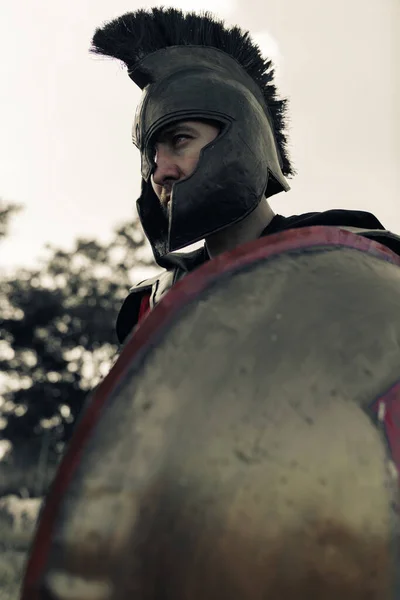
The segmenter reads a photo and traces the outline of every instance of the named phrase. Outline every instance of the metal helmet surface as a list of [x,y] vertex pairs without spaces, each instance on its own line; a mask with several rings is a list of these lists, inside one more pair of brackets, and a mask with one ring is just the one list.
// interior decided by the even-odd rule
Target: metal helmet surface
[[[162,264],[162,257],[171,252],[185,247],[243,219],[257,207],[262,198],[290,188],[284,176],[293,173],[285,148],[286,138],[283,129],[286,101],[277,98],[271,62],[263,59],[258,48],[245,32],[236,27],[229,29],[208,15],[184,14],[177,9],[156,9],[128,13],[97,30],[93,39],[93,52],[119,58],[127,65],[130,78],[144,91],[137,110],[133,130],[133,141],[140,151],[142,160],[142,192],[136,204],[143,228],[152,246],[156,261]],[[220,124],[220,134],[202,149],[196,168],[190,176],[173,184],[168,218],[152,186],[150,177],[155,170],[154,147],[158,134],[171,123],[189,120],[206,120]]]

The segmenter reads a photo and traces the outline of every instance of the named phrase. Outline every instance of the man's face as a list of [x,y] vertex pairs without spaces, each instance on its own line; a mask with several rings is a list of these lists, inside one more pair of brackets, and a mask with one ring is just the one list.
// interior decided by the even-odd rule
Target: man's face
[[218,126],[213,124],[199,121],[181,121],[168,126],[161,131],[155,143],[155,158],[156,168],[151,178],[153,188],[160,201],[162,207],[167,215],[169,211],[169,203],[173,184],[190,176],[195,169],[198,162],[201,149],[217,137],[220,130]]

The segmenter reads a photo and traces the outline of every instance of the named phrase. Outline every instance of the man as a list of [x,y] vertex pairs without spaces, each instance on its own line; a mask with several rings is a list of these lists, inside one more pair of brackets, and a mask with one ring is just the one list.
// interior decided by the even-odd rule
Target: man
[[[295,174],[286,149],[285,119],[286,100],[280,99],[275,88],[271,61],[263,59],[258,48],[246,33],[235,27],[229,29],[209,15],[183,14],[180,10],[155,8],[147,12],[142,10],[124,15],[97,30],[93,39],[93,52],[122,60],[128,68],[129,77],[144,91],[137,111],[133,131],[133,142],[140,149],[142,161],[142,192],[137,204],[140,220],[152,247],[156,262],[166,270],[155,278],[144,281],[134,287],[122,306],[117,322],[118,339],[123,342],[141,319],[177,281],[206,261],[245,242],[291,228],[320,225],[354,228],[399,251],[399,241],[370,213],[359,211],[331,210],[324,213],[310,213],[286,218],[273,212],[267,199],[276,193],[289,190],[287,178]],[[204,238],[205,246],[189,254],[174,252]]]

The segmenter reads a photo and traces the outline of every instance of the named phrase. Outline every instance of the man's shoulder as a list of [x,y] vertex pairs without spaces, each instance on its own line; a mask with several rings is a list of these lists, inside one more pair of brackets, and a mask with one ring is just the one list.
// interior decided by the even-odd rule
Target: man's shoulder
[[366,211],[337,209],[334,209],[322,212],[312,212],[285,217],[281,215],[276,215],[270,224],[262,234],[266,235],[289,229],[302,227],[315,226],[343,226],[374,230],[379,229],[383,230],[385,229],[381,222],[371,213]]
[[159,262],[159,265],[164,269],[152,277],[138,282],[130,289],[130,293],[140,293],[150,289],[161,279],[167,279],[174,273],[174,279],[179,279],[181,274],[186,274],[202,264],[206,259],[204,246],[191,252],[171,253],[162,258]]
[[336,209],[328,211],[308,213],[286,217],[280,215],[276,215],[267,228],[263,231],[262,237],[290,229],[317,226],[330,226],[342,228],[358,234],[377,242],[391,250],[396,254],[400,256],[400,236],[386,229],[378,219],[372,213],[365,211],[355,211],[349,210]]
[[151,309],[158,303],[162,296],[178,281],[190,272],[207,260],[204,247],[202,247],[191,252],[173,253],[165,256],[158,264],[164,269],[154,276],[136,283],[130,290],[128,295],[122,305],[117,318],[116,327],[117,335],[121,344],[124,341],[131,330],[138,322],[142,304],[142,301],[147,300]]

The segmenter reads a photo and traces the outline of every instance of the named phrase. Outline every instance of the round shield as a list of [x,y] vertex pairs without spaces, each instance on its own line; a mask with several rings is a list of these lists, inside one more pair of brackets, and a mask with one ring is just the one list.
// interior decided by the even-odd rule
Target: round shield
[[398,538],[398,467],[400,463],[400,258],[383,246],[355,234],[326,226],[289,231],[262,239],[214,259],[174,286],[132,335],[109,375],[96,390],[75,432],[43,509],[24,583],[23,600],[373,600],[400,600]]

